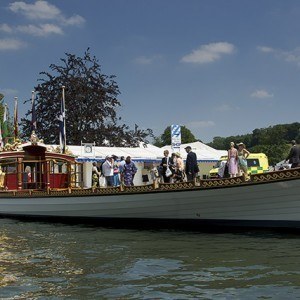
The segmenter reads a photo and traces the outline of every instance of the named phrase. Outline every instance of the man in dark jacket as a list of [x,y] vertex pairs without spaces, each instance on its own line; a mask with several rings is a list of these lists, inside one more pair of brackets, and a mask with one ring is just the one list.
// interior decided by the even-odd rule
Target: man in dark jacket
[[299,146],[296,145],[296,141],[294,140],[291,141],[292,146],[289,153],[288,158],[287,156],[286,161],[288,160],[291,165],[291,168],[295,168],[299,166],[300,164],[300,150]]
[[187,146],[185,149],[188,154],[187,153],[185,172],[186,170],[187,180],[188,181],[193,181],[199,171],[198,165],[197,162],[197,157],[195,153],[193,152],[192,151],[190,146]]

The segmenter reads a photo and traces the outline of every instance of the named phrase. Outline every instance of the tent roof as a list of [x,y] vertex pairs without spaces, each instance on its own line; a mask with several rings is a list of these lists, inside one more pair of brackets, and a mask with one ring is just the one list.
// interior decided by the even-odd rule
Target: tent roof
[[[170,153],[174,152],[170,146],[165,146],[161,148],[155,146],[151,144],[140,143],[139,147],[103,147],[95,146],[94,152],[90,154],[84,153],[83,146],[79,145],[80,146],[71,145],[67,146],[70,151],[76,156],[78,161],[92,161],[103,160],[106,156],[111,155],[115,155],[119,157],[123,156],[125,157],[130,156],[136,161],[160,161],[163,156],[163,150],[168,149]],[[216,162],[223,155],[227,155],[227,150],[217,150],[204,144],[200,142],[193,142],[195,143],[182,144],[180,148],[180,152],[183,159],[186,159],[187,154],[184,148],[189,145],[192,149],[197,155],[198,161],[211,161]],[[57,145],[53,145],[54,149]]]
[[[201,142],[198,141],[196,142],[185,144],[181,144],[180,149],[181,156],[185,159],[187,155],[185,148],[187,146],[191,146],[193,152],[195,152],[198,160],[209,160],[214,161],[219,160],[221,156],[226,155],[227,155],[227,151],[225,150],[217,150]],[[163,150],[168,149],[170,153],[174,152],[171,147],[172,146],[169,145],[162,147]],[[176,152],[179,150],[175,151]]]
[[115,155],[119,158],[122,156],[126,157],[131,156],[134,160],[139,161],[137,160],[146,161],[154,161],[161,160],[162,156],[162,150],[154,145],[144,144],[140,144],[140,147],[101,147],[95,146],[94,150],[96,150],[91,154],[87,154],[83,153],[83,146],[75,146],[71,145],[67,147],[74,155],[78,157],[78,160],[83,161],[89,161],[100,160],[104,159],[107,155]]

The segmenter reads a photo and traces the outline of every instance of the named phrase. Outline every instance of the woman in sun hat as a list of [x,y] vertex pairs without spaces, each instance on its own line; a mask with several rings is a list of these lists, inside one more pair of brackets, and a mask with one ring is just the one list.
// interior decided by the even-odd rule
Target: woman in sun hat
[[247,158],[250,154],[251,153],[247,150],[246,149],[245,144],[242,142],[241,142],[237,144],[238,146],[238,163],[239,175],[241,176],[243,172],[246,180],[248,179],[248,171],[247,162]]
[[238,173],[238,152],[236,148],[233,146],[235,146],[234,142],[231,142],[230,144],[230,148],[228,151],[228,160],[227,158],[228,166],[228,171],[230,175],[230,177],[236,177]]
[[178,152],[175,153],[176,159],[175,171],[174,178],[175,182],[178,182],[176,181],[182,182],[185,176],[184,175],[184,163],[180,153]]

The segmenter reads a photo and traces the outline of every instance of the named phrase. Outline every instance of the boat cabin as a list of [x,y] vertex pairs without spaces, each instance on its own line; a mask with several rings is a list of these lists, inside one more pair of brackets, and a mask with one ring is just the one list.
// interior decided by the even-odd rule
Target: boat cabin
[[20,144],[20,143],[9,148],[3,149],[0,153],[0,189],[7,190],[17,190],[30,189],[43,190],[52,189],[82,187],[83,183],[82,164],[75,161],[75,157],[72,155],[57,153],[54,148],[48,147],[42,143],[33,143],[29,142],[25,144]]

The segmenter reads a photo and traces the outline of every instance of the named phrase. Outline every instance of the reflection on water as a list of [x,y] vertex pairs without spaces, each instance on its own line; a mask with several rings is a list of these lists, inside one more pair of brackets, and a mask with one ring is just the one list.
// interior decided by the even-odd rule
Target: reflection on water
[[0,299],[157,299],[264,299],[268,298],[277,299],[297,298],[300,294],[300,236],[267,232],[229,233],[197,233],[174,231],[148,231],[109,229],[95,227],[23,222],[12,220],[0,219]]

